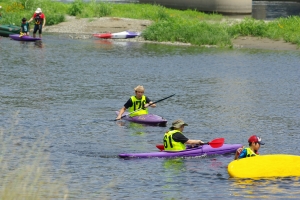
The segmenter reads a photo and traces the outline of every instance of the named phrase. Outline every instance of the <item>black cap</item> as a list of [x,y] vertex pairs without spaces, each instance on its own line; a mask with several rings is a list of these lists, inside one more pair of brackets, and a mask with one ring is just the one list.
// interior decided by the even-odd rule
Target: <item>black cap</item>
[[27,21],[27,19],[25,18],[23,18],[22,21]]

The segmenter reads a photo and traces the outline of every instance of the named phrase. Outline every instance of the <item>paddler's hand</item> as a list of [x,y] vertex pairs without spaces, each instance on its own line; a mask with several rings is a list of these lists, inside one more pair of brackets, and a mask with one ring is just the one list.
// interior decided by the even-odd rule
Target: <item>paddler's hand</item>
[[119,116],[115,119],[118,120],[122,119],[121,118],[121,116]]
[[155,106],[156,108],[156,104],[150,104],[148,103],[144,105],[144,108],[150,107],[149,106],[154,108]]
[[198,145],[199,144],[200,145],[204,144],[204,142],[200,140],[199,141]]
[[237,149],[236,152],[238,155],[241,153],[244,147],[245,146],[242,147]]
[[242,147],[237,149],[235,154],[235,158],[233,159],[237,160],[240,154],[244,148],[244,146]]

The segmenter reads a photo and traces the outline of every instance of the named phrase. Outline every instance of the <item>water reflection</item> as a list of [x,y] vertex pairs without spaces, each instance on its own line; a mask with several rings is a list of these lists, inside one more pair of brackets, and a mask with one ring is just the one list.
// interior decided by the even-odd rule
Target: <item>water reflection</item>
[[21,48],[26,49],[31,47],[44,48],[45,46],[42,41],[43,40],[38,40],[34,41],[19,41],[20,45]]
[[171,176],[167,176],[168,178],[166,179],[172,179],[173,175],[170,175],[171,174],[176,174],[176,178],[178,174],[185,169],[185,163],[183,159],[184,158],[176,158],[174,159],[166,159],[163,163],[164,168],[168,171],[168,174]]
[[[279,194],[283,195],[283,196],[291,198],[299,197],[300,191],[299,189],[300,185],[299,181],[299,177],[288,177],[282,178],[272,177],[274,178],[254,179],[242,179],[230,178],[231,182],[232,182],[231,187],[232,195],[236,197],[239,197],[243,198],[248,197],[253,197],[254,194],[256,198],[271,198]],[[290,189],[293,188],[295,189]]]
[[38,40],[34,42],[35,47],[40,48],[44,48],[45,46],[42,41],[43,40]]
[[299,15],[300,13],[300,3],[296,2],[283,2],[277,1],[279,2],[269,1],[253,1],[252,12],[252,17],[256,19],[269,20],[270,20],[281,17],[287,17],[293,15]]
[[94,39],[93,41],[96,47],[102,49],[110,50],[116,48],[116,47],[122,49],[130,49],[135,47],[139,47],[144,44],[141,43],[135,42],[130,41],[129,39],[125,39],[128,41],[124,41],[124,39],[98,39]]
[[300,3],[298,2],[291,2],[275,1],[277,2],[271,1],[253,1],[252,6],[252,12],[251,14],[243,15],[237,15],[231,14],[226,17],[233,18],[240,18],[251,17],[258,20],[273,20],[277,18],[283,17],[294,16],[299,16],[300,12]]

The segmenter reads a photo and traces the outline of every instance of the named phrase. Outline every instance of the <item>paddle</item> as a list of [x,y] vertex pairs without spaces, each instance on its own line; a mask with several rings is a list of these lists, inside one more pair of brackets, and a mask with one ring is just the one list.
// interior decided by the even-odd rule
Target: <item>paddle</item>
[[[213,148],[217,148],[221,147],[224,143],[225,139],[223,138],[217,138],[215,139],[210,142],[208,142],[200,145],[202,145],[207,144],[211,146]],[[161,151],[165,150],[164,149],[164,145],[162,144],[157,144],[156,147]],[[187,146],[187,148],[193,148],[188,146]]]
[[[175,95],[174,93],[173,95],[171,95],[162,99],[156,101],[149,104],[149,106],[156,103],[160,102],[169,98]],[[138,109],[125,115],[122,115],[121,119],[127,116],[139,111],[145,108],[141,108],[139,109]],[[113,120],[116,121],[116,120],[117,119]]]

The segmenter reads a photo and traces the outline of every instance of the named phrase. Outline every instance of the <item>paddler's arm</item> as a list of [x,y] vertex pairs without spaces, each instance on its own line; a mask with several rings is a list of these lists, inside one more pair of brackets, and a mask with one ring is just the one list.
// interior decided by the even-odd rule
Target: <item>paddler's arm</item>
[[234,160],[237,160],[244,147],[240,147],[242,148],[238,148],[236,151]]
[[33,17],[29,19],[28,22],[29,24],[33,19]]
[[116,120],[120,120],[123,114],[126,110],[126,108],[124,107],[122,108],[121,108],[117,117]]
[[[149,107],[149,105],[150,105],[150,107],[155,108],[156,107],[156,104],[153,104],[153,102],[148,97],[146,97],[146,104],[144,105],[144,108],[146,108]],[[151,104],[151,105],[150,105]]]
[[[149,103],[145,104],[145,106],[144,107],[147,108],[150,105],[150,107],[155,108],[156,107],[156,104],[152,104],[154,102],[150,101]],[[151,104],[151,105],[150,104]]]
[[42,27],[45,27],[46,22],[46,18],[44,14],[43,25]]
[[204,144],[204,142],[200,140],[190,140],[190,139],[186,141],[185,144],[190,145],[199,145]]

